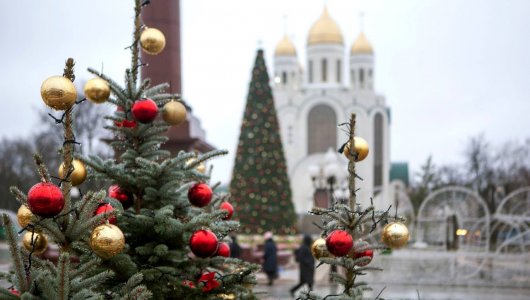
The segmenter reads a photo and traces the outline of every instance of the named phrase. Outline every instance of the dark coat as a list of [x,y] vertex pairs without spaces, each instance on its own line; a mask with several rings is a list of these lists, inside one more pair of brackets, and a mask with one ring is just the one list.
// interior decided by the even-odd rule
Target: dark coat
[[266,241],[264,247],[264,255],[263,270],[267,273],[275,273],[278,271],[277,260],[277,248],[275,243],[272,238],[267,240]]
[[300,268],[299,266],[300,274],[300,283],[307,283],[312,286],[314,280],[315,260],[311,252],[310,247],[311,241],[307,242],[304,240],[300,247],[296,250],[295,257],[297,262],[299,262]]
[[230,257],[235,258],[240,258],[241,256],[241,248],[237,242],[238,241],[234,240],[229,244],[230,252]]

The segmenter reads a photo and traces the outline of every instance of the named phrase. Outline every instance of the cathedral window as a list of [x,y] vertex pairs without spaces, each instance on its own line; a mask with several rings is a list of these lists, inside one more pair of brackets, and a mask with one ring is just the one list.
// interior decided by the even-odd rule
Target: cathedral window
[[338,59],[336,65],[337,70],[337,74],[336,79],[337,79],[337,83],[340,83],[341,81],[341,61],[342,60]]
[[381,113],[377,113],[374,117],[374,188],[382,187],[383,183],[383,138],[384,130],[383,117]]
[[326,59],[322,59],[321,65],[322,73],[322,82],[327,82],[327,61]]
[[308,65],[308,79],[309,83],[312,83],[313,81],[313,64],[312,60],[309,60]]
[[327,105],[321,104],[313,107],[310,111],[308,117],[308,132],[307,136],[308,154],[317,153],[322,153],[326,152],[328,148],[337,148],[337,135],[336,131],[337,125],[337,118],[333,109]]
[[283,71],[285,72],[282,72],[282,79],[281,79],[283,84],[286,85],[287,83],[287,72]]
[[361,88],[365,87],[364,86],[364,69],[360,68],[362,69],[359,69],[359,80]]

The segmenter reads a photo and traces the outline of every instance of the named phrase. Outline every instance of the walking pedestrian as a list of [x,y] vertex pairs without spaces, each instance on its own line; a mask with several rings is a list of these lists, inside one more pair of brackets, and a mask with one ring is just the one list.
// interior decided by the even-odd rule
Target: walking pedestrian
[[309,235],[305,235],[302,242],[300,246],[295,252],[295,258],[299,265],[299,282],[297,285],[290,289],[291,296],[295,297],[294,296],[296,291],[306,283],[311,291],[314,280],[315,261],[310,249],[312,243],[312,239]]
[[277,258],[277,249],[276,245],[274,241],[272,232],[268,231],[264,234],[265,246],[264,244],[263,267],[263,271],[267,274],[268,280],[268,284],[269,286],[273,285],[273,281],[277,276],[278,271]]

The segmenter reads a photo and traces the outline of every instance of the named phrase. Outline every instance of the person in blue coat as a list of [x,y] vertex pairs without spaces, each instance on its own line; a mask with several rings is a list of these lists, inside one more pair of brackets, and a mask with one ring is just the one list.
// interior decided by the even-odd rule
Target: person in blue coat
[[265,246],[264,244],[263,267],[263,271],[267,274],[268,280],[268,284],[269,286],[273,285],[273,281],[277,276],[278,272],[277,255],[277,249],[276,245],[274,241],[272,232],[269,231],[264,234]]

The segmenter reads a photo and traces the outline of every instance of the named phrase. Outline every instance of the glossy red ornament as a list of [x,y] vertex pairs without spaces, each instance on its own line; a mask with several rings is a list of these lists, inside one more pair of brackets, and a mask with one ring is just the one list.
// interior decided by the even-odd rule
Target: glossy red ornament
[[352,249],[353,245],[353,239],[351,235],[347,232],[343,230],[335,230],[330,233],[326,239],[326,246],[329,252],[337,257],[341,257],[347,255],[350,250]]
[[[94,214],[95,215],[103,214],[109,212],[113,211],[114,209],[111,205],[107,203],[103,203],[98,206]],[[115,225],[117,220],[115,214],[114,216],[111,216],[108,220],[108,222]]]
[[11,288],[10,290],[9,288],[10,293],[16,296],[20,296],[20,292],[16,289],[15,288]]
[[127,209],[132,206],[134,202],[134,199],[133,194],[123,189],[118,185],[111,185],[109,188],[108,192],[108,196],[117,200],[121,203],[124,209]]
[[213,193],[211,189],[207,184],[203,183],[197,183],[189,189],[188,194],[188,198],[190,203],[195,206],[199,207],[203,207],[209,204],[212,198]]
[[158,111],[158,105],[152,100],[147,98],[135,101],[132,107],[131,111],[134,118],[138,121],[142,123],[149,123],[153,121],[157,117]]
[[189,280],[184,280],[183,282],[182,280],[182,285],[186,286],[190,288],[195,288],[195,286],[194,282],[193,282]]
[[55,185],[51,183],[46,182],[42,182],[35,185],[28,191],[27,198],[29,208],[33,214],[43,217],[51,217],[55,216],[61,212],[65,204],[65,201],[61,189]]
[[215,254],[215,256],[231,257],[230,256],[230,249],[229,245],[225,242],[221,242],[220,244],[219,242],[218,248]]
[[352,258],[357,259],[363,257],[368,257],[371,259],[366,262],[357,264],[360,266],[364,266],[368,265],[371,261],[373,257],[373,250],[371,249],[365,249],[364,251],[354,252],[354,257]]
[[219,287],[220,285],[219,281],[215,280],[215,273],[213,272],[208,272],[203,274],[202,274],[198,282],[199,284],[203,283],[202,291],[204,292],[208,292],[214,289]]
[[190,239],[189,244],[191,250],[195,256],[199,257],[204,258],[212,256],[216,253],[218,246],[218,240],[215,234],[209,230],[198,230],[193,233]]
[[232,205],[228,202],[225,201],[220,205],[220,209],[226,210],[228,213],[228,215],[227,216],[223,218],[223,220],[227,220],[231,219],[232,215],[233,215],[234,209]]
[[[134,128],[138,125],[137,124],[135,120],[129,120],[125,119],[122,121],[116,121],[114,122],[117,127]],[[117,111],[122,111],[124,110],[123,107],[119,106],[118,105]]]

